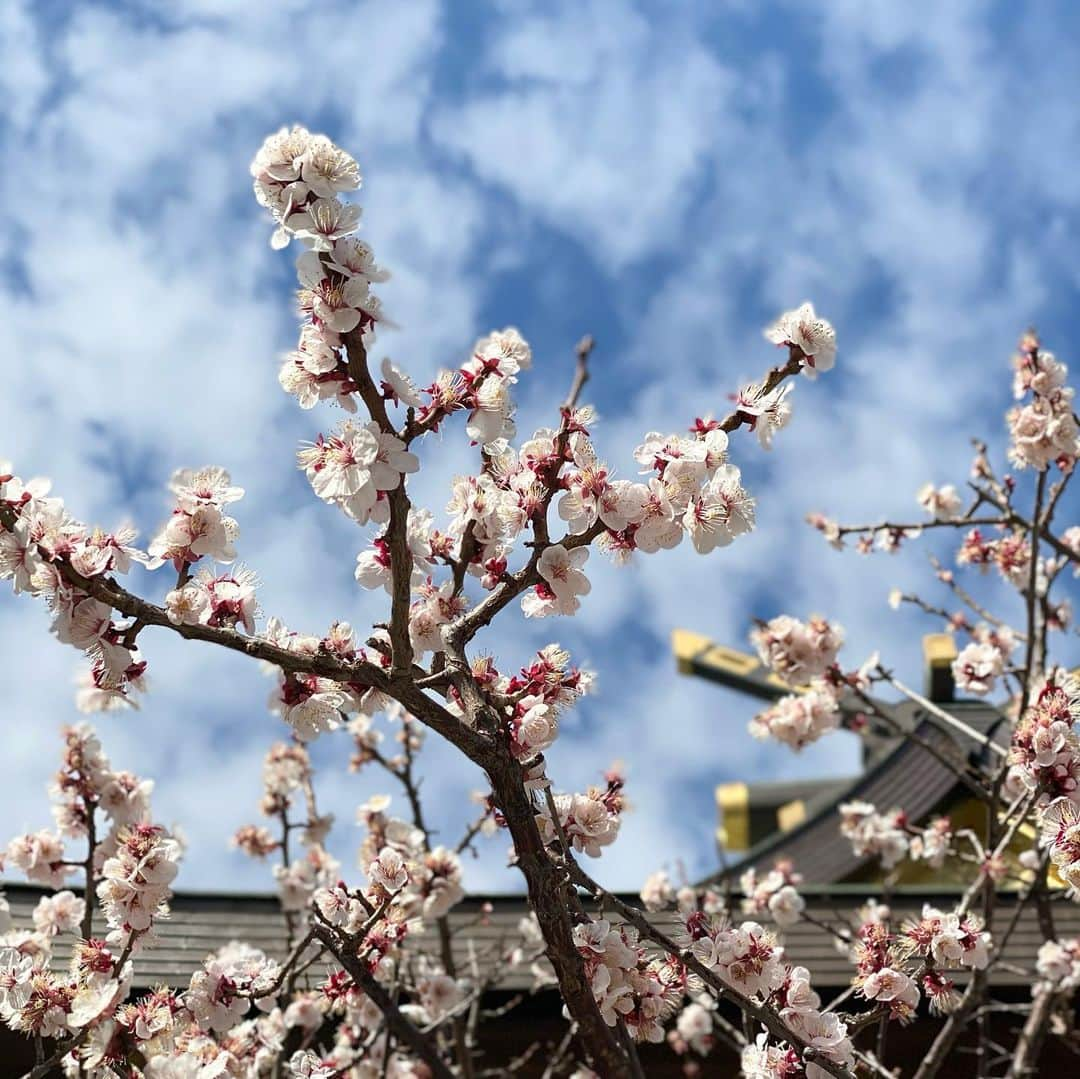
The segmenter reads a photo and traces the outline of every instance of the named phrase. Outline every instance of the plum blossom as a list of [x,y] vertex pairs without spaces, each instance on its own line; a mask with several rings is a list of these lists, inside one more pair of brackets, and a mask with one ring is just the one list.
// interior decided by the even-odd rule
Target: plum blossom
[[403,888],[409,881],[409,871],[405,861],[400,852],[392,847],[385,847],[368,867],[367,874],[371,883],[389,893],[394,893]]
[[790,684],[794,685],[822,676],[836,661],[837,653],[844,640],[843,628],[817,616],[812,616],[806,624],[786,615],[780,615],[755,629],[751,634],[751,640],[763,662]]
[[1055,800],[1043,811],[1041,826],[1041,844],[1049,849],[1051,860],[1059,875],[1067,883],[1074,894],[1080,894],[1080,807],[1070,799],[1062,797]]
[[989,961],[991,940],[989,934],[983,931],[980,920],[970,913],[962,916],[954,912],[944,912],[926,904],[923,909],[922,918],[905,926],[903,934],[906,947],[913,952],[932,959],[938,965],[946,968],[965,967],[978,970],[985,969]]
[[948,818],[940,817],[933,820],[916,835],[910,838],[910,857],[917,861],[924,861],[933,868],[940,868],[945,864],[954,836],[951,823]]
[[1004,657],[999,649],[990,643],[972,642],[961,650],[952,663],[952,671],[957,687],[980,696],[984,696],[992,691],[998,678],[1004,674]]
[[[309,358],[305,365],[309,370],[320,367],[324,370],[313,370],[314,374],[324,374],[336,369],[338,358],[332,349],[324,343],[326,330],[338,334],[347,333],[358,326],[370,301],[368,280],[360,276],[341,277],[328,267],[315,251],[302,254],[297,261],[298,281],[305,292],[301,298],[301,305],[305,310],[309,308],[314,325],[319,328],[318,341],[322,342],[322,349],[317,346],[306,354]],[[302,351],[306,341],[311,342],[313,335],[301,338]]]
[[[414,587],[421,585],[426,575],[435,564],[431,543],[432,516],[429,511],[413,508],[409,513],[407,528],[407,540],[412,559],[412,583]],[[355,577],[361,587],[372,589],[381,587],[389,594],[392,590],[392,577],[389,544],[385,536],[379,536],[374,540],[371,548],[360,553],[357,558]]]
[[785,427],[791,419],[792,407],[789,398],[792,387],[788,382],[766,393],[763,385],[751,383],[741,388],[735,398],[735,406],[740,418],[756,433],[762,449],[771,451],[774,434]]
[[184,997],[185,1003],[202,1030],[225,1032],[234,1026],[244,1017],[251,1004],[241,993],[241,989],[234,976],[235,972],[231,964],[218,955],[211,955],[205,962],[203,968],[192,975],[189,988]]
[[346,696],[337,683],[313,675],[285,677],[279,689],[272,694],[270,700],[270,710],[281,716],[292,728],[297,738],[303,742],[311,741],[322,733],[338,728],[343,719],[342,712],[347,702]]
[[885,967],[867,976],[859,989],[868,1000],[874,1000],[903,1008],[906,1014],[910,1015],[918,1005],[920,997],[918,986],[910,976],[902,972]]
[[373,520],[384,523],[389,519],[388,506],[382,494],[398,488],[404,475],[418,471],[419,463],[415,455],[405,449],[405,444],[394,435],[381,431],[374,420],[362,426],[346,420],[330,437],[320,436],[315,443],[300,450],[297,455],[299,466],[306,474],[317,496],[328,503],[337,505],[361,525]]
[[744,895],[742,906],[743,912],[747,914],[769,913],[779,928],[784,928],[796,924],[807,904],[796,889],[803,877],[795,872],[789,861],[779,861],[773,870],[760,877],[752,867],[740,876],[739,886]]
[[164,604],[167,616],[174,625],[194,625],[202,623],[204,616],[209,610],[209,598],[206,589],[196,584],[188,583],[180,588],[172,590],[166,595]]
[[8,844],[5,856],[7,862],[22,871],[30,881],[58,889],[73,871],[73,867],[63,865],[64,845],[62,839],[45,828],[37,832],[17,837]]
[[338,1079],[340,1072],[335,1065],[324,1063],[312,1050],[297,1050],[290,1059],[288,1064],[291,1076],[295,1079]]
[[789,1047],[768,1044],[768,1034],[763,1032],[757,1036],[754,1042],[745,1046],[741,1051],[740,1063],[744,1079],[785,1079],[797,1076],[802,1069],[802,1064],[796,1052]]
[[758,714],[750,721],[748,729],[755,738],[764,739],[771,737],[798,750],[816,741],[825,734],[839,727],[841,715],[834,692],[824,683],[815,681],[807,692],[786,695],[769,708]]
[[880,858],[883,868],[890,869],[909,854],[909,839],[904,829],[906,821],[903,814],[897,810],[885,815],[878,813],[873,805],[863,802],[856,801],[840,804],[841,833],[851,841],[854,854],[861,856],[875,856]]
[[[574,849],[595,858],[600,857],[603,848],[613,843],[618,836],[621,820],[622,800],[618,793],[621,781],[617,787],[609,783],[608,788],[591,787],[583,794],[558,794],[553,797],[562,831]],[[538,822],[546,842],[553,843],[559,834],[545,807],[538,815]]]
[[706,1055],[710,1052],[713,1042],[713,1019],[711,1010],[700,1002],[692,1001],[678,1015],[675,1029],[679,1039],[699,1054]]
[[645,908],[650,911],[661,911],[675,901],[676,891],[666,871],[660,870],[650,875],[642,886],[640,897]]
[[237,521],[222,512],[222,508],[240,499],[244,494],[243,489],[232,485],[228,472],[216,465],[197,470],[183,469],[174,473],[169,485],[177,501],[171,516],[149,545],[149,555],[158,562],[171,561],[179,571],[204,557],[223,563],[231,563],[236,557],[234,543],[239,533]]
[[382,387],[383,395],[394,403],[403,404],[410,407],[416,407],[420,406],[422,399],[415,385],[406,373],[386,357],[381,362]]
[[724,981],[746,995],[766,997],[784,983],[785,973],[782,961],[783,949],[777,946],[774,936],[756,922],[746,921],[737,927],[716,921],[699,923],[692,917],[688,922],[688,932],[691,940],[690,949],[703,964],[715,970]]
[[142,933],[149,929],[154,919],[167,912],[167,900],[171,893],[169,886],[176,875],[181,854],[180,844],[160,826],[140,823],[124,829],[118,834],[116,852],[104,861],[97,893],[106,922],[117,934]]
[[[835,1064],[850,1068],[855,1064],[854,1050],[847,1032],[847,1025],[833,1012],[822,1012],[811,1010],[792,1017],[792,1029],[807,1042],[808,1046],[826,1057]],[[806,1079],[826,1079],[828,1073],[818,1064],[808,1061],[805,1066]]]
[[836,351],[835,331],[828,322],[816,316],[813,306],[808,302],[798,308],[782,314],[776,322],[764,331],[766,339],[777,345],[787,346],[799,357],[803,374],[814,379],[818,373],[829,370],[834,366]]
[[1028,404],[1011,410],[1007,417],[1011,439],[1009,454],[1010,461],[1018,468],[1031,467],[1041,471],[1056,462],[1071,467],[1080,452],[1080,433],[1072,409],[1072,390],[1061,390],[1053,397],[1037,397]]
[[963,504],[955,486],[950,484],[937,488],[932,483],[927,483],[918,490],[916,497],[919,505],[936,520],[951,520],[957,518],[960,514]]
[[303,210],[291,214],[284,220],[285,228],[296,237],[308,241],[314,250],[328,252],[333,250],[335,241],[356,231],[359,226],[360,208],[351,204],[346,204],[335,198],[315,198]]
[[502,378],[514,378],[519,372],[527,370],[532,366],[532,352],[530,346],[515,327],[508,327],[499,331],[495,331],[475,343],[473,350],[473,358],[463,366],[463,370],[476,376],[485,370],[492,371]]
[[588,548],[583,546],[567,550],[562,544],[555,544],[544,549],[537,563],[537,571],[543,580],[543,584],[538,586],[535,594],[550,605],[545,609],[530,609],[523,600],[522,606],[526,616],[552,613],[565,615],[575,613],[580,607],[578,596],[588,594],[592,586],[582,569],[589,556]]
[[689,500],[683,521],[686,530],[698,554],[708,554],[717,547],[727,546],[738,536],[752,530],[755,522],[754,501],[740,484],[740,471],[732,465],[721,465],[697,495]]
[[85,909],[85,901],[67,889],[40,899],[33,912],[33,919],[35,927],[38,932],[50,937],[63,933],[78,933]]
[[1066,992],[1075,990],[1080,984],[1080,941],[1074,938],[1062,940],[1053,939],[1044,941],[1037,954],[1036,969],[1040,977],[1042,986],[1056,992]]

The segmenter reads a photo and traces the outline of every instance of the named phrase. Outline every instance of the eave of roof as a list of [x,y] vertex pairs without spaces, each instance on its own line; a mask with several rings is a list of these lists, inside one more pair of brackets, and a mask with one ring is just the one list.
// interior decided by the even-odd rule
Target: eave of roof
[[[276,896],[199,893],[179,893],[174,897],[172,916],[158,925],[158,942],[135,957],[135,991],[162,984],[184,989],[207,955],[234,940],[244,941],[281,960],[286,953],[283,917]],[[477,971],[482,979],[498,973],[498,989],[520,991],[530,989],[533,979],[528,966],[509,968],[504,953],[518,940],[517,922],[529,912],[523,896],[494,895],[469,897],[450,911],[452,946],[460,970]],[[816,987],[835,990],[849,985],[854,967],[838,950],[829,932],[803,920],[780,934],[788,962],[812,969]],[[1004,962],[995,968],[995,984],[1021,986],[1031,981],[1029,971],[1042,937],[1035,909],[1025,907],[1009,940]],[[873,885],[810,885],[800,888],[808,903],[807,910],[818,922],[838,924],[838,910],[850,911],[881,894]],[[944,908],[954,907],[960,894],[959,888],[900,887],[888,898],[896,924],[919,915],[925,902]],[[5,886],[16,928],[32,927],[32,910],[38,899],[51,891],[33,886],[14,884]],[[1080,936],[1080,905],[1062,899],[1054,903],[1056,928],[1061,937]],[[676,912],[666,911],[647,915],[656,927],[673,936],[683,928]],[[63,935],[54,942],[53,961],[58,970],[67,967],[73,938]],[[433,927],[413,938],[416,948],[438,952],[438,940]],[[1019,897],[1006,892],[999,897],[1002,922],[1008,923]],[[323,977],[324,967],[312,968],[315,984]],[[485,904],[491,905],[491,912],[481,917]],[[967,974],[957,971],[957,979],[962,982]]]

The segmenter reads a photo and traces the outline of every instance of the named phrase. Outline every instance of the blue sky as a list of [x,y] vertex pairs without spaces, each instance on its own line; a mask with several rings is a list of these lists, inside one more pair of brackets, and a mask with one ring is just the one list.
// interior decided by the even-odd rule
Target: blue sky
[[[809,298],[838,327],[840,360],[830,376],[795,387],[795,419],[767,457],[745,436],[732,449],[758,501],[758,532],[705,560],[687,549],[620,571],[593,560],[595,591],[580,620],[500,628],[496,654],[509,669],[553,636],[600,673],[600,691],[569,721],[551,758],[561,786],[581,788],[616,758],[624,760],[636,809],[600,870],[608,884],[633,888],[657,864],[712,869],[713,785],[730,779],[777,778],[856,768],[857,748],[843,736],[798,756],[749,739],[750,701],[674,675],[667,636],[680,625],[741,645],[752,615],[825,613],[847,626],[852,665],[874,650],[917,681],[920,634],[938,627],[887,610],[887,590],[925,579],[920,547],[897,559],[835,555],[801,521],[811,508],[858,520],[917,515],[913,493],[925,480],[964,482],[971,433],[1002,447],[1008,353],[1028,323],[1069,363],[1077,298],[1079,40],[1074,5],[839,1],[828,3],[278,3],[261,7],[225,2],[33,4],[10,1],[0,10],[0,135],[8,226],[0,239],[1,452],[24,474],[50,474],[78,517],[108,525],[130,517],[147,536],[168,511],[164,484],[173,467],[220,462],[249,493],[237,508],[243,559],[261,574],[263,607],[299,628],[318,630],[337,616],[362,626],[380,617],[379,598],[357,592],[351,566],[364,537],[313,496],[292,462],[296,443],[333,424],[333,412],[300,413],[276,385],[277,356],[293,344],[292,259],[267,248],[268,224],[251,197],[246,165],[267,132],[298,120],[353,151],[364,172],[364,233],[394,277],[381,291],[399,329],[379,345],[420,379],[461,359],[478,334],[515,323],[532,343],[538,363],[522,389],[519,429],[547,422],[570,377],[573,343],[586,331],[599,339],[589,394],[604,418],[594,434],[603,454],[625,476],[645,430],[679,430],[776,359],[759,332],[778,311]],[[226,849],[227,834],[254,815],[262,751],[284,731],[263,707],[271,685],[244,660],[147,633],[144,643],[154,687],[141,712],[103,716],[97,723],[115,762],[156,778],[158,815],[184,826],[193,844],[180,883],[189,887],[268,887],[268,876]],[[43,786],[55,763],[58,726],[71,720],[75,654],[48,639],[44,612],[9,597],[0,604],[0,650],[8,661],[7,775],[0,812],[9,832],[47,823]],[[317,744],[323,801],[339,815],[333,847],[351,865],[357,841],[352,811],[377,785],[346,774],[342,739]],[[424,788],[452,840],[480,778],[432,743]],[[415,491],[439,512],[449,476],[471,463],[462,438],[433,443]],[[498,838],[468,873],[474,889],[516,887]]]

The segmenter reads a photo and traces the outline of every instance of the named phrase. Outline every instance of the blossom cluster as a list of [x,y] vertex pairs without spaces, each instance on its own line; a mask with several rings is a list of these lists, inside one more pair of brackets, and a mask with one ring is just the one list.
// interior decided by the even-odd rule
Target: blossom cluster
[[1008,656],[997,643],[988,640],[972,642],[959,651],[951,666],[952,673],[956,686],[963,691],[980,696],[985,696],[993,691],[999,678],[1004,674]]
[[370,287],[389,276],[377,266],[371,247],[354,236],[360,224],[360,207],[342,202],[337,196],[360,188],[361,176],[355,160],[327,138],[295,125],[267,138],[251,164],[255,196],[278,224],[271,241],[274,247],[284,247],[295,237],[307,249],[297,260],[299,310],[305,320],[296,350],[285,357],[279,373],[279,384],[308,410],[321,400],[330,400],[354,412],[356,387],[342,352],[342,335],[358,332],[367,343],[373,342],[375,325],[383,318],[381,304]]
[[369,523],[386,524],[389,520],[389,504],[387,493],[399,487],[405,474],[414,473],[419,469],[419,460],[396,435],[382,431],[374,420],[363,425],[347,419],[329,436],[320,435],[314,443],[301,449],[297,456],[299,466],[305,473],[316,495],[329,504],[338,506],[345,514],[361,525]]
[[[385,706],[387,699],[375,689],[359,682],[344,682],[309,673],[288,672],[272,664],[266,664],[265,670],[275,679],[275,687],[268,699],[268,710],[284,719],[296,739],[307,742],[342,725],[350,714],[370,714]],[[277,617],[270,617],[263,635],[265,640],[300,657],[329,656],[350,663],[368,660],[368,652],[357,644],[352,626],[346,622],[334,622],[323,637],[290,631]],[[380,651],[375,657],[381,664],[385,658]]]
[[1014,396],[1021,401],[1030,393],[1031,398],[1008,412],[1007,420],[1010,436],[1009,459],[1018,468],[1030,467],[1043,471],[1055,463],[1063,472],[1071,471],[1080,453],[1080,432],[1073,409],[1074,391],[1065,385],[1068,372],[1066,365],[1058,361],[1052,353],[1041,349],[1038,338],[1032,333],[1022,339],[1014,361]]
[[752,867],[740,875],[739,886],[743,894],[742,909],[745,914],[752,915],[769,914],[777,925],[782,928],[797,924],[806,905],[805,901],[796,889],[803,879],[789,860],[779,860],[772,870],[760,876]]
[[777,345],[788,347],[799,362],[803,373],[810,378],[815,378],[817,374],[831,369],[835,365],[836,347],[835,332],[830,324],[817,316],[811,303],[805,303],[797,309],[784,313],[772,326],[765,330],[766,339]]
[[901,932],[899,947],[908,956],[916,955],[933,961],[939,968],[950,969],[961,967],[978,970],[985,969],[990,960],[991,944],[990,935],[983,930],[981,920],[974,915],[942,911],[927,904],[923,909],[921,918],[906,925]]
[[757,714],[747,726],[751,735],[760,740],[772,738],[798,751],[840,726],[841,713],[834,689],[822,680],[815,680],[805,692],[785,695],[770,707]]
[[1080,941],[1074,938],[1064,940],[1052,939],[1044,941],[1037,952],[1036,969],[1043,984],[1057,992],[1068,992],[1080,988]]
[[181,854],[180,844],[159,825],[140,823],[123,829],[117,834],[115,852],[103,861],[97,893],[106,922],[112,930],[108,938],[111,943],[123,942],[144,935],[155,919],[168,913],[167,900],[171,893],[170,884],[176,875]]
[[[480,694],[503,718],[513,755],[524,764],[543,772],[543,754],[558,737],[560,715],[591,691],[595,680],[592,672],[572,666],[570,654],[555,642],[537,651],[532,661],[510,677],[500,671],[491,657],[483,657],[473,663],[472,670]],[[468,725],[472,723],[456,690],[451,687],[446,708]]]
[[[879,858],[883,869],[893,869],[901,860],[923,861],[933,868],[941,868],[954,849],[955,834],[950,820],[945,817],[932,818],[920,827],[913,827],[902,810],[894,809],[886,813],[879,813],[873,805],[862,801],[854,801],[839,805],[841,819],[840,832],[849,840],[856,855]],[[988,864],[987,871],[996,871],[996,867]]]
[[883,868],[890,869],[906,857],[909,851],[906,815],[900,810],[893,810],[886,814],[878,813],[873,805],[860,801],[842,804],[839,809],[841,819],[840,832],[851,842],[854,853],[860,856],[868,855],[880,858]]
[[424,919],[440,919],[464,897],[461,860],[458,854],[444,846],[429,846],[425,833],[413,824],[387,813],[391,800],[384,795],[368,800],[358,811],[358,822],[366,829],[359,856],[374,889],[370,896],[375,902],[394,894],[396,911],[418,928]]
[[545,842],[551,844],[563,834],[574,850],[596,857],[600,856],[602,848],[614,842],[618,834],[625,802],[622,791],[624,780],[618,770],[614,768],[607,773],[605,787],[591,786],[582,794],[555,794],[552,799],[558,816],[558,824],[553,820],[546,805],[537,813],[537,821]]
[[[846,1026],[835,1013],[820,1011],[821,999],[811,986],[809,972],[803,967],[786,965],[784,954],[771,934],[756,922],[748,921],[736,926],[726,920],[697,912],[685,918],[685,937],[694,956],[740,993],[770,1004],[794,1036],[835,1064],[850,1066],[854,1061],[854,1052]],[[792,1073],[802,1064],[797,1054],[783,1046],[770,1046],[766,1037],[747,1047],[742,1058],[744,1074],[774,1077]],[[805,1075],[822,1079],[827,1074],[820,1066],[808,1060],[805,1064]],[[776,1069],[792,1065],[791,1073]]]
[[763,663],[790,685],[799,685],[821,677],[836,663],[838,652],[844,641],[843,628],[820,617],[812,616],[806,623],[787,615],[781,615],[753,629],[751,639]]
[[243,489],[232,485],[229,473],[218,467],[208,467],[198,470],[183,469],[173,473],[169,486],[175,497],[175,504],[169,518],[149,545],[148,554],[159,563],[171,562],[179,572],[204,558],[227,564],[236,558],[235,544],[239,531],[237,521],[223,512],[223,508],[243,497]]
[[978,528],[973,528],[965,534],[956,556],[957,565],[972,566],[984,573],[995,567],[1003,579],[1019,589],[1025,589],[1029,584],[1031,572],[1031,548],[1028,536],[1021,531],[1005,531],[997,538],[987,535]]
[[[113,769],[93,729],[87,723],[63,729],[64,754],[51,788],[57,833],[43,830],[18,836],[7,845],[6,863],[22,870],[30,881],[56,888],[79,868],[78,863],[65,856],[65,838],[88,838],[93,825],[95,838],[89,865],[98,884],[97,895],[110,930],[109,943],[131,947],[145,943],[153,920],[167,912],[167,901],[182,852],[181,844],[162,827],[151,823],[149,798],[154,784],[125,771]],[[69,891],[42,900],[34,922],[42,921],[45,936],[79,928],[84,900],[75,900]],[[17,946],[48,953],[48,942],[15,940]],[[100,809],[110,827],[103,832],[94,816]]]
[[[328,853],[323,844],[333,824],[333,815],[320,815],[316,808],[310,757],[302,744],[275,743],[264,758],[262,777],[264,790],[259,809],[264,816],[278,822],[280,834],[274,835],[267,826],[246,825],[238,829],[232,844],[254,858],[265,858],[276,851],[286,852],[290,834],[297,829],[302,850],[274,866],[274,875],[283,909],[290,912],[303,911],[308,907],[316,890],[337,882],[341,864]],[[299,820],[289,814],[298,801],[303,805],[303,815]]]
[[635,1041],[660,1042],[664,1040],[664,1024],[675,1012],[684,995],[682,975],[670,962],[652,957],[639,941],[633,927],[612,924],[605,918],[576,925],[573,933],[574,943],[582,957],[595,1000],[606,1023],[611,1027],[621,1021]]
[[[31,881],[59,890],[40,898],[32,913],[33,929],[0,924],[0,1018],[13,1030],[46,1038],[62,1038],[75,1033],[87,1039],[88,1052],[99,1041],[98,1025],[126,999],[132,975],[131,955],[151,941],[153,921],[168,913],[167,901],[182,851],[181,844],[158,825],[151,824],[149,798],[154,784],[112,767],[92,727],[84,724],[64,728],[62,763],[50,788],[58,833],[45,830],[16,837],[7,845],[5,864],[22,870]],[[88,899],[60,886],[76,871],[84,874],[110,931],[105,940],[90,936]],[[56,940],[73,936],[71,965],[65,974],[50,965]],[[80,861],[66,855],[65,839],[84,839],[90,848]],[[2,902],[0,910],[6,917],[7,903]]]
[[784,954],[773,935],[756,922],[747,921],[738,926],[731,925],[725,918],[708,918],[696,912],[685,919],[690,949],[698,960],[711,969],[716,971],[723,980],[746,995],[766,998],[784,984],[787,973],[783,962]]
[[927,483],[920,488],[916,495],[916,499],[921,508],[933,518],[939,521],[953,520],[960,516],[963,504],[956,487],[952,484],[947,484],[937,488],[931,483]]
[[805,623],[788,615],[780,615],[767,622],[759,622],[749,636],[763,663],[783,682],[794,689],[754,717],[747,727],[752,736],[762,740],[772,738],[798,751],[841,726],[843,719],[842,699],[849,690],[866,691],[874,678],[879,656],[875,652],[858,669],[844,672],[836,660],[844,639],[843,628],[815,615]]
[[[57,639],[84,652],[91,662],[76,699],[81,711],[107,710],[134,703],[133,692],[144,689],[145,662],[127,637],[128,623],[114,620],[109,606],[90,594],[95,582],[110,574],[126,574],[135,562],[153,566],[153,558],[131,546],[137,533],[125,525],[110,533],[89,529],[68,514],[61,499],[49,496],[50,482],[37,478],[24,482],[14,474],[11,463],[0,461],[0,580],[11,579],[16,593],[24,592],[42,599],[52,612],[51,630]],[[74,585],[61,572],[64,565],[86,584]]]
[[1009,769],[1006,779],[1006,788],[1014,798],[1024,791],[1037,792],[1044,806],[1058,796],[1080,803],[1080,744],[1074,728],[1080,716],[1080,681],[1060,668],[1054,668],[1033,687],[1030,704],[1014,728],[1009,753]]

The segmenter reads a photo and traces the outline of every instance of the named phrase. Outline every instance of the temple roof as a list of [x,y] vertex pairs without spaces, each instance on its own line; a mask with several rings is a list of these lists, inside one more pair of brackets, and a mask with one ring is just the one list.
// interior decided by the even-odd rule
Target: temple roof
[[[235,940],[246,942],[281,960],[285,955],[284,919],[276,895],[177,892],[171,901],[172,915],[158,924],[158,942],[136,956],[133,988],[138,992],[158,984],[186,989],[191,975],[210,953]],[[502,958],[518,939],[517,923],[529,912],[524,896],[471,896],[453,908],[449,916],[455,958],[459,969],[483,980],[498,975],[498,989],[519,991],[530,988],[534,980],[528,964],[512,969]],[[805,921],[783,930],[782,938],[788,962],[813,969],[815,985],[825,989],[842,989],[850,983],[853,967],[830,935],[818,926]],[[997,984],[1021,986],[1030,982],[1029,964],[1043,939],[1033,905],[1023,910],[994,976]],[[853,911],[871,898],[882,898],[874,885],[801,886],[809,914],[818,921],[838,925],[838,911]],[[955,907],[961,892],[938,887],[902,887],[888,898],[895,924],[920,916],[924,902],[942,908]],[[32,908],[49,889],[9,882],[4,886],[16,928],[32,928]],[[1053,903],[1057,932],[1061,937],[1080,936],[1080,907],[1059,892]],[[64,934],[54,942],[53,963],[56,969],[67,969],[73,937]],[[682,928],[674,911],[649,914],[650,921],[671,936]],[[416,938],[422,949],[439,951],[434,926]],[[1008,923],[1016,897],[1005,893],[1000,899],[1003,922]],[[311,970],[315,982],[321,981],[325,969],[318,963]],[[955,978],[962,984],[969,972],[958,971]],[[626,902],[638,903],[637,897],[626,895]]]
[[[991,750],[950,724],[950,717],[998,744],[1004,744],[1009,728],[1000,712],[980,701],[955,700],[951,665],[957,650],[949,634],[931,634],[924,638],[924,697],[895,703],[880,702],[880,708],[893,722],[862,716],[863,771],[854,777],[830,777],[782,782],[725,782],[716,789],[722,824],[717,833],[722,847],[739,855],[706,880],[705,884],[732,878],[751,868],[768,871],[778,859],[790,859],[807,884],[829,885],[869,874],[875,858],[853,854],[849,840],[839,832],[841,804],[865,800],[883,812],[902,808],[914,826],[931,816],[961,807],[969,812],[970,794],[947,760],[965,767],[979,762]],[[677,629],[671,638],[678,671],[727,686],[767,702],[786,694],[804,692],[806,687],[790,687],[764,667],[758,658],[718,644],[699,634]],[[851,716],[859,715],[860,701],[842,697],[841,708]],[[901,731],[914,735],[923,745],[909,739]]]
[[[778,858],[790,859],[807,883],[824,884],[845,881],[876,860],[869,856],[854,855],[850,841],[839,832],[841,804],[863,800],[883,811],[901,807],[914,825],[970,797],[952,769],[916,743],[897,737],[887,740],[862,774],[848,780],[819,781],[800,790],[799,783],[790,784],[791,801],[802,800],[801,821],[785,829],[778,814],[774,831],[708,880],[715,881],[740,874],[747,869],[769,870]],[[971,756],[971,742],[964,746],[916,705],[894,706],[893,713],[922,739],[952,758]],[[980,732],[991,731],[1001,715],[977,702],[953,702],[950,710]],[[747,786],[748,813],[752,808],[758,784]],[[776,788],[776,784],[762,784],[768,794]]]

